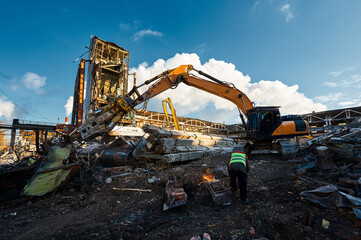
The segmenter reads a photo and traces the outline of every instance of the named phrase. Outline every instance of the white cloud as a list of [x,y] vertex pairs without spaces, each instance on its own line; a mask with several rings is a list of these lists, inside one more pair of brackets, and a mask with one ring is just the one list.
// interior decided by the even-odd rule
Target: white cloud
[[120,29],[124,30],[125,31],[129,30],[130,28],[130,24],[120,23],[119,24]]
[[319,111],[326,110],[326,106],[320,103],[316,103],[312,100],[308,98],[302,93],[299,92],[299,86],[297,85],[289,86],[277,80],[275,81],[265,81],[263,80],[257,83],[251,84],[249,96],[253,99],[260,105],[270,105],[281,106],[280,111],[284,114],[299,114],[306,113],[314,111]]
[[68,116],[72,113],[73,105],[73,96],[70,96],[67,101],[67,103],[63,106],[65,107],[66,115]]
[[361,99],[354,99],[352,100],[340,102],[338,104],[339,106],[344,107],[348,107],[360,105],[360,101]]
[[42,87],[45,85],[46,81],[47,78],[44,76],[39,76],[38,74],[30,72],[28,72],[23,76],[22,81],[27,89],[31,89],[35,91],[37,93],[41,93],[42,91],[41,87]]
[[286,5],[281,6],[280,10],[286,15],[286,20],[287,22],[293,19],[294,18],[294,14],[292,12],[290,8],[290,5],[288,4],[284,4]]
[[340,70],[338,71],[333,71],[328,73],[334,77],[337,77],[347,71],[352,71],[356,69],[356,67],[352,66],[351,67],[347,67]]
[[343,85],[347,86],[354,85],[359,88],[360,86],[360,84],[359,84],[361,81],[361,75],[352,75],[351,78],[352,79],[348,81],[344,80],[342,82]]
[[349,86],[353,87],[360,88],[360,84],[359,84],[361,81],[361,75],[353,75],[349,78],[352,78],[347,80],[344,79],[338,82],[324,82],[323,84],[330,87],[349,87]]
[[255,11],[255,10],[259,4],[260,2],[261,1],[256,1],[253,6],[251,10],[251,12]]
[[332,71],[334,72],[330,72],[329,74],[335,77],[337,77],[343,73],[343,71]]
[[139,31],[134,34],[134,40],[137,41],[141,39],[145,36],[150,36],[159,37],[159,38],[163,36],[163,33],[156,31],[152,31],[154,30],[146,29],[148,30],[143,30]]
[[0,117],[4,117],[8,120],[9,120],[13,119],[14,115],[15,105],[12,101],[9,101],[5,98],[0,98]]
[[339,101],[342,98],[343,94],[341,93],[331,93],[331,94],[320,96],[316,96],[314,99],[315,101],[323,103]]
[[324,82],[324,85],[331,87],[337,87],[337,83],[335,82]]
[[[195,68],[223,81],[232,83],[258,105],[281,106],[282,113],[287,114],[305,113],[315,111],[321,111],[326,109],[325,105],[314,102],[299,91],[298,85],[289,86],[279,81],[262,81],[251,84],[251,78],[236,69],[234,64],[212,59],[202,64],[198,55],[184,53],[182,54],[177,54],[173,57],[167,60],[159,59],[150,66],[146,63],[140,64],[137,68],[131,69],[137,73],[137,83],[138,85],[164,71],[185,64],[192,64]],[[176,89],[167,91],[154,97],[161,100],[170,97],[175,105],[178,115],[183,116],[187,114],[202,111],[207,105],[212,104],[217,109],[228,114],[222,114],[226,119],[226,116],[233,116],[238,113],[235,105],[227,100],[181,83]],[[149,86],[141,88],[140,92],[145,91]],[[215,115],[211,120],[218,119]]]

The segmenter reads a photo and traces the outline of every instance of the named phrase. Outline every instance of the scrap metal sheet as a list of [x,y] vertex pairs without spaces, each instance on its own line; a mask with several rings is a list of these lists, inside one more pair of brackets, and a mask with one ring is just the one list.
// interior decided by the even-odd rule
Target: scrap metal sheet
[[41,196],[56,189],[63,183],[67,181],[71,175],[79,166],[75,166],[69,169],[60,169],[52,171],[46,172],[42,172],[45,170],[63,166],[63,161],[69,157],[70,151],[70,146],[65,147],[53,146],[49,148],[48,153],[46,160],[32,177],[28,183],[23,190],[22,195],[27,196]]

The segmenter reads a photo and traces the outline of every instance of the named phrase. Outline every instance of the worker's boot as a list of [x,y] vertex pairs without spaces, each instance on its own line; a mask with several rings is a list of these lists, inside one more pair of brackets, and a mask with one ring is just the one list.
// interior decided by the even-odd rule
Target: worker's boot
[[237,199],[237,196],[238,194],[236,190],[231,189],[231,197],[233,200]]
[[241,204],[244,205],[249,205],[249,203],[250,203],[248,199],[244,199],[246,200],[242,200]]

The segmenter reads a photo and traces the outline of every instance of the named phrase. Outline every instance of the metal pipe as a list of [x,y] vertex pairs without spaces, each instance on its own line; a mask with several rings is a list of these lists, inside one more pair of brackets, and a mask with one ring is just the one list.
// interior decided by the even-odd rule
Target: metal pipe
[[221,84],[222,85],[227,85],[227,84],[220,80],[201,71],[196,69],[194,69],[195,71],[204,76],[212,80],[217,83]]

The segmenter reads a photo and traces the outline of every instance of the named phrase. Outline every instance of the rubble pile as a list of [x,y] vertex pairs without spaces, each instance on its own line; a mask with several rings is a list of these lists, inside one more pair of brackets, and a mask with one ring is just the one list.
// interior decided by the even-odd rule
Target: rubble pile
[[310,141],[309,144],[311,146],[325,146],[333,152],[337,154],[343,155],[347,160],[357,162],[361,161],[361,118],[358,118],[350,124],[342,128],[337,129],[329,132],[321,136]]
[[0,165],[9,164],[15,163],[18,159],[18,158],[15,152],[11,151],[7,149],[3,149],[0,153]]
[[312,202],[320,205],[324,207],[335,208],[349,208],[349,213],[353,213],[357,219],[361,219],[361,119],[357,119],[353,123],[336,130],[327,133],[317,138],[310,140],[307,147],[300,153],[309,154],[302,159],[292,160],[299,163],[297,169],[298,178],[307,186],[307,190],[300,193],[301,199],[308,202]]
[[205,156],[223,154],[232,152],[233,148],[236,144],[233,139],[219,136],[202,134],[191,132],[161,129],[150,125],[144,125],[143,130],[149,135],[146,139],[146,144],[142,147],[140,156],[144,158],[157,159],[166,163],[181,162],[191,160],[200,159]]
[[[207,235],[213,239],[325,239],[346,238],[353,239],[360,234],[361,192],[359,181],[361,174],[359,145],[361,124],[355,123],[312,140],[291,160],[284,160],[278,155],[261,153],[249,155],[251,167],[248,179],[250,205],[243,206],[237,194],[229,195],[228,174],[226,163],[235,144],[233,140],[225,137],[204,134],[167,130],[149,126],[144,127],[145,136],[100,138],[89,142],[78,140],[68,144],[60,138],[42,144],[43,151],[2,166],[0,170],[0,221],[4,223],[0,227],[0,239],[38,239],[42,238],[67,239],[189,239],[193,236]],[[182,164],[168,164],[178,161]]]

